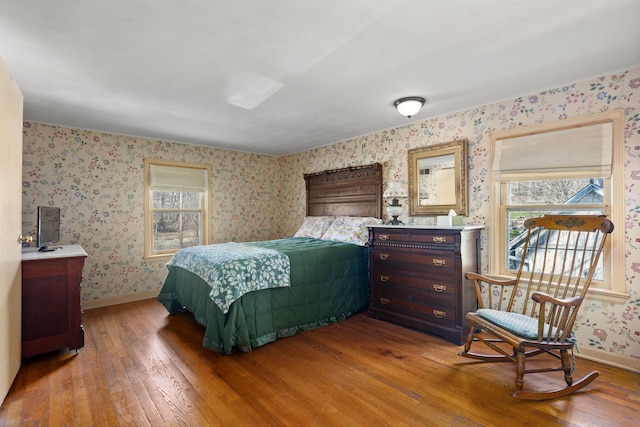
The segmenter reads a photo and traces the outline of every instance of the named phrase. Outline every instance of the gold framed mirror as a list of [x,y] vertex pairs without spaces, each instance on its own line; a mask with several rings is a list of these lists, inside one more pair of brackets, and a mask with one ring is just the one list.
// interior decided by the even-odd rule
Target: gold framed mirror
[[408,150],[409,212],[411,216],[428,215],[447,215],[451,209],[458,215],[468,215],[467,192],[467,138],[454,141]]

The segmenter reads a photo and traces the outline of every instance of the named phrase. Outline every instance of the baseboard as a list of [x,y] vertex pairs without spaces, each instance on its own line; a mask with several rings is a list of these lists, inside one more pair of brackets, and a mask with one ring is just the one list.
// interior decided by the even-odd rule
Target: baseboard
[[148,299],[156,298],[159,293],[159,289],[154,291],[138,292],[121,296],[111,297],[85,302],[82,303],[83,310],[88,310],[103,307],[138,301]]
[[596,349],[580,345],[575,353],[576,357],[582,358],[602,363],[608,365],[628,370],[636,373],[640,373],[640,358],[636,358],[619,354]]

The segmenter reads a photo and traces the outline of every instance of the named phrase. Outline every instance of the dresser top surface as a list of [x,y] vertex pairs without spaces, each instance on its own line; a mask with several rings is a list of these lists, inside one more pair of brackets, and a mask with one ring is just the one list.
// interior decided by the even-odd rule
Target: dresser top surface
[[41,252],[36,248],[34,247],[22,248],[22,261],[39,260],[73,257],[78,257],[82,256],[87,257],[87,254],[80,245],[72,245],[67,245],[53,246],[58,249],[51,251],[45,252]]
[[400,225],[380,224],[378,225],[369,225],[368,228],[375,228],[402,229],[429,230],[459,230],[463,231],[470,230],[478,230],[486,228],[480,225],[462,226],[449,226],[427,225]]

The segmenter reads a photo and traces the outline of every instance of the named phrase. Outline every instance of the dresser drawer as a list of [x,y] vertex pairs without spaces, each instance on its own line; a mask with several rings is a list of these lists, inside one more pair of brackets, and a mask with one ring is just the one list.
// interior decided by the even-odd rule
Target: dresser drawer
[[456,236],[453,234],[438,230],[423,230],[393,229],[385,228],[387,229],[373,229],[373,237],[374,241],[382,242],[405,243],[431,244],[444,245],[452,245],[456,243]]
[[414,269],[436,274],[440,273],[450,275],[454,274],[456,267],[454,253],[451,251],[437,251],[419,248],[373,247],[370,253],[372,265],[381,267],[386,266],[392,266],[399,268]]
[[456,321],[456,310],[455,305],[439,305],[437,300],[430,294],[408,288],[385,286],[377,286],[372,289],[372,303],[374,307],[384,311],[396,312],[405,316],[412,316],[428,322],[444,326],[454,326]]
[[53,277],[66,276],[68,273],[67,263],[61,262],[58,260],[40,260],[36,261],[22,261],[22,277],[26,279],[44,277],[42,276]]
[[389,264],[384,265],[376,265],[371,268],[371,286],[375,286],[379,284],[384,284],[400,286],[407,286],[421,289],[426,291],[455,296],[457,289],[455,278],[450,275],[444,274],[433,274],[425,273],[417,269],[409,269]]
[[[435,268],[427,266],[408,265],[396,264],[372,264],[370,272],[372,282],[376,280],[389,281],[389,278],[396,278],[403,275],[403,280],[410,278],[415,278],[415,280],[427,280],[427,279],[450,283],[457,282],[457,276],[454,271],[441,268]],[[387,276],[387,279],[384,278],[380,279],[381,276]]]
[[[412,282],[407,281],[403,282],[398,281],[394,282],[375,282],[372,286],[372,294],[381,293],[387,295],[394,295],[396,292],[405,294],[412,299],[420,301],[427,300],[436,305],[444,307],[453,307],[456,303],[456,290],[455,286],[432,280],[417,280]],[[372,301],[377,304],[380,300],[374,300]]]

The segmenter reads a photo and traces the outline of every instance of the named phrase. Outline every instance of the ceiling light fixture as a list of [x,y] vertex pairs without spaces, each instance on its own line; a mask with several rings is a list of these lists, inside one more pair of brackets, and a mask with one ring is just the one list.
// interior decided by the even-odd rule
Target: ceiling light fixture
[[426,103],[425,99],[421,97],[414,97],[407,97],[401,98],[395,101],[394,104],[399,113],[409,118],[418,113],[422,107]]

